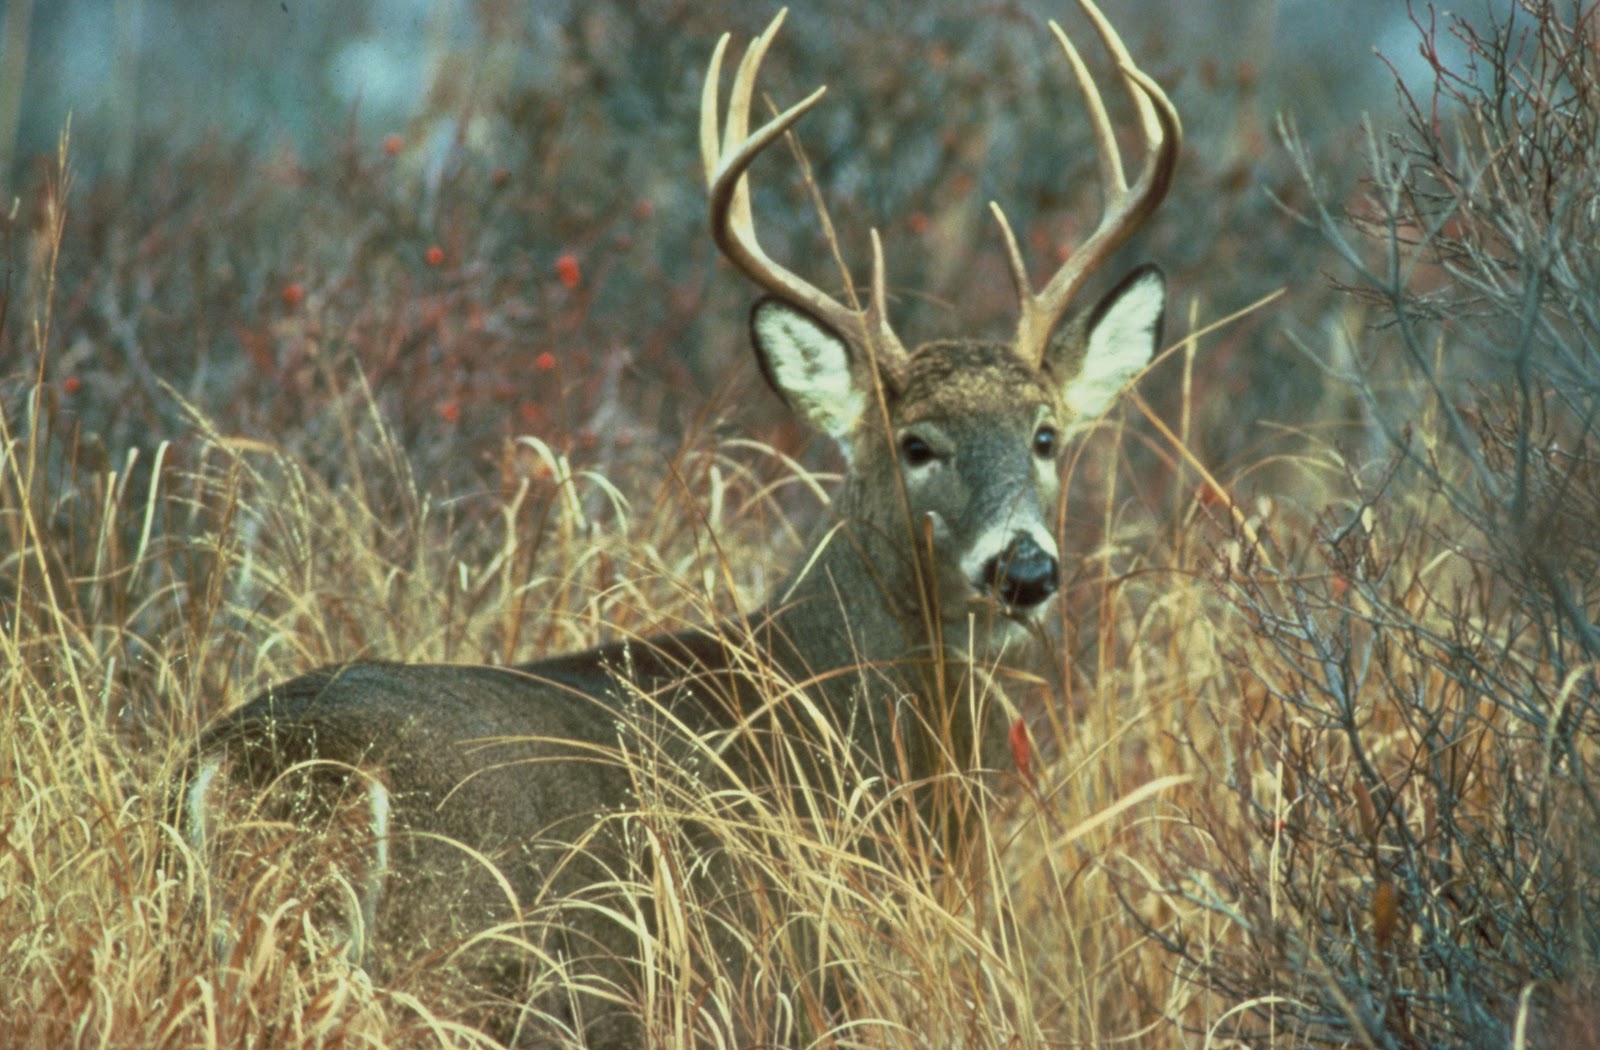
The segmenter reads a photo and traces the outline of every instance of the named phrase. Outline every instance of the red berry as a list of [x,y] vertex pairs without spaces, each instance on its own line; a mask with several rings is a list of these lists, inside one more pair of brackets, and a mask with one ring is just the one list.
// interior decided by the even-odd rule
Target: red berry
[[570,253],[564,253],[556,259],[556,268],[559,281],[566,288],[575,288],[581,280],[581,270],[577,258]]

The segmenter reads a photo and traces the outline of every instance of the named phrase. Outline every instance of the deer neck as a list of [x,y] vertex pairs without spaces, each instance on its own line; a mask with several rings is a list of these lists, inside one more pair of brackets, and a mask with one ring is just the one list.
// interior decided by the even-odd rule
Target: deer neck
[[993,765],[1004,738],[998,703],[986,695],[980,712],[974,708],[973,668],[956,647],[948,644],[925,612],[924,586],[912,561],[913,546],[903,521],[886,528],[867,519],[847,516],[852,502],[845,498],[835,502],[840,513],[822,524],[807,555],[756,615],[775,663],[794,683],[827,704],[839,726],[853,726],[852,734],[866,750],[876,751],[887,770],[908,761],[900,772],[919,780],[949,769]]
[[829,700],[835,708],[856,706],[863,697],[913,702],[926,713],[942,707],[943,695],[966,677],[966,642],[943,637],[930,599],[929,567],[919,563],[913,531],[903,515],[873,507],[850,478],[836,496],[833,514],[821,521],[796,569],[773,591],[760,615],[772,628],[772,652],[783,669]]

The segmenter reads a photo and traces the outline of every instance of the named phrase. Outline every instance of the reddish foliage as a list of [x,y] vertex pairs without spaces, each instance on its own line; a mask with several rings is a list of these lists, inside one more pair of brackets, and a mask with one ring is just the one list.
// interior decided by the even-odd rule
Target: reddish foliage
[[1032,758],[1033,752],[1028,730],[1025,721],[1019,717],[1012,723],[1008,736],[1014,762],[1021,777],[1030,784],[1034,782],[1032,767]]

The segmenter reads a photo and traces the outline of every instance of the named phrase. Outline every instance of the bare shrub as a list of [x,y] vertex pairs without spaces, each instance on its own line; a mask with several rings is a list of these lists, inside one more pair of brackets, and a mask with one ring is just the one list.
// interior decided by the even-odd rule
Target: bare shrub
[[[1320,202],[1310,218],[1355,275],[1346,282],[1374,323],[1341,376],[1360,393],[1363,428],[1313,454],[1343,472],[1342,494],[1302,537],[1286,518],[1220,544],[1219,585],[1247,626],[1216,719],[1243,708],[1231,748],[1213,769],[1219,788],[1189,809],[1194,835],[1165,868],[1169,892],[1228,925],[1229,937],[1198,948],[1181,934],[1159,933],[1202,982],[1239,1006],[1212,1029],[1251,1043],[1385,1047],[1596,1046],[1595,982],[1600,949],[1600,683],[1595,679],[1600,461],[1600,212],[1600,71],[1595,6],[1520,0],[1504,20],[1446,22],[1468,54],[1457,68],[1439,61],[1432,13],[1419,30],[1437,74],[1432,98],[1402,97],[1408,127],[1372,146],[1364,191],[1342,216]],[[1289,134],[1309,184],[1311,162]]]

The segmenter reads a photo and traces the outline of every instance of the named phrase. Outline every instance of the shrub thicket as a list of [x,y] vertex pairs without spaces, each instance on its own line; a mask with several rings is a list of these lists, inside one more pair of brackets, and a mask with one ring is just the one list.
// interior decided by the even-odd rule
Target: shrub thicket
[[[1418,24],[1436,75],[1430,96],[1401,91],[1403,130],[1370,139],[1369,170],[1358,194],[1342,208],[1320,199],[1306,218],[1342,260],[1346,292],[1360,304],[1371,327],[1325,360],[1355,395],[1354,426],[1313,453],[1345,490],[1307,529],[1277,523],[1231,539],[1217,568],[1223,595],[1245,629],[1216,715],[1235,742],[1213,773],[1220,792],[1188,812],[1196,839],[1163,866],[1168,889],[1232,926],[1239,939],[1224,950],[1160,934],[1206,985],[1242,1007],[1229,1027],[1251,1042],[1382,1047],[1600,1045],[1596,968],[1600,939],[1597,642],[1600,373],[1600,55],[1595,6],[1520,0],[1503,19]],[[1447,31],[1466,49],[1461,61],[1441,60],[1436,35]],[[1313,164],[1291,132],[1287,140],[1311,183]]]

